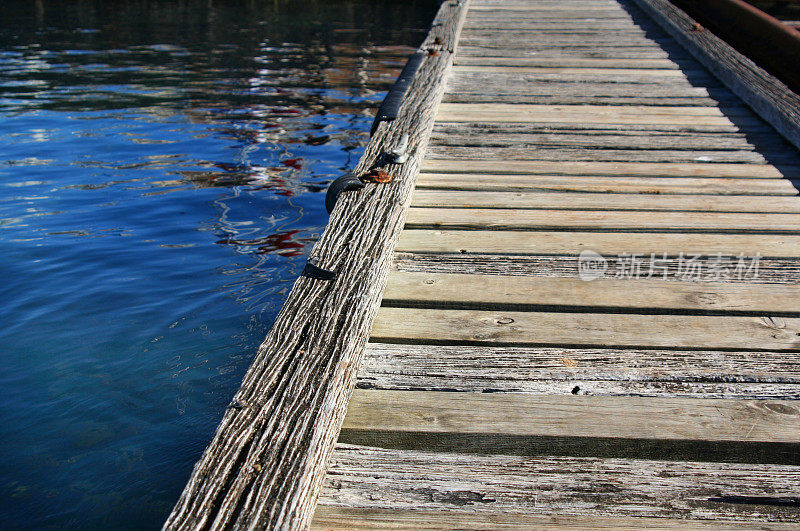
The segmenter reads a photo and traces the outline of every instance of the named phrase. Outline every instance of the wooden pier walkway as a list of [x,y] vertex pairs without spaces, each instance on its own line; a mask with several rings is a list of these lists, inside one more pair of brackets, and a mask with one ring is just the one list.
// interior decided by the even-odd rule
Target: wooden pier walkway
[[800,202],[793,180],[800,180],[800,129],[800,98],[663,0],[472,0],[445,3],[421,51],[427,55],[394,122],[381,122],[356,173],[365,175],[404,134],[410,135],[410,159],[405,165],[383,164],[395,181],[342,194],[312,261],[337,273],[335,280],[301,277],[167,524],[167,528],[274,527],[336,529],[399,529],[796,528],[800,513]]

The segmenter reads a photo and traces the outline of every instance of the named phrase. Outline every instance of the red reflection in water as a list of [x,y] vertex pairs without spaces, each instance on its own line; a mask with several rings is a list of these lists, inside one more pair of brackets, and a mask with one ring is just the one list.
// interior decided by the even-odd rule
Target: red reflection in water
[[284,165],[299,170],[302,168],[301,163],[300,165],[301,158],[295,158],[291,159],[287,159],[279,162]]
[[304,247],[311,242],[311,238],[294,237],[301,231],[295,230],[272,234],[266,237],[249,240],[242,240],[231,237],[220,240],[215,243],[219,244],[249,246],[255,246],[257,249],[254,254],[264,254],[273,253],[285,257],[302,256]]

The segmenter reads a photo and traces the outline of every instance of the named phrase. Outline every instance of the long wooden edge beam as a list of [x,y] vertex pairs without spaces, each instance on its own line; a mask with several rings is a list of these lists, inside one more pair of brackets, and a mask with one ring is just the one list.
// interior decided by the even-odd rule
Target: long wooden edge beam
[[381,122],[354,172],[359,176],[367,172],[385,152],[399,144],[403,134],[410,135],[408,162],[384,167],[395,179],[389,184],[370,184],[362,190],[343,194],[335,207],[327,227],[310,254],[317,266],[337,273],[332,281],[301,276],[296,282],[271,331],[267,335],[212,440],[196,465],[182,494],[163,528],[168,529],[222,529],[235,528],[304,529],[309,525],[355,381],[357,371],[385,283],[393,251],[404,222],[421,161],[444,90],[444,80],[453,63],[453,55],[469,1],[443,3],[420,52],[435,49],[438,53],[426,55],[393,122]]
[[783,83],[750,60],[721,39],[709,31],[705,30],[683,11],[666,0],[633,0],[640,7],[683,47],[687,50],[711,72],[792,144],[800,149],[800,95],[796,94]]

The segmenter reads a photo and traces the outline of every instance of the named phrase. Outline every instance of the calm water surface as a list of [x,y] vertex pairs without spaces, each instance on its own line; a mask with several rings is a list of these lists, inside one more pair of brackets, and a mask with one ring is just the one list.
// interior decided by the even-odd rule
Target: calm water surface
[[0,391],[0,526],[6,528],[158,528],[167,515],[304,262],[303,257],[325,226],[324,189],[331,180],[354,166],[366,142],[372,112],[413,48],[421,41],[434,14],[436,1],[227,1],[98,1],[4,0],[0,11]]

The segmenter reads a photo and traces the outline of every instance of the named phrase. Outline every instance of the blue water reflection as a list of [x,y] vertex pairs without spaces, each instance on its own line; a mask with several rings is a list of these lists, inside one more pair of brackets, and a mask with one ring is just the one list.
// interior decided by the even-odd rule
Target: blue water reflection
[[0,357],[0,526],[10,528],[156,528],[162,523],[304,262],[303,257],[325,226],[323,191],[332,179],[354,166],[367,138],[370,114],[431,20],[436,2],[366,1],[85,1],[4,1],[0,21]]

